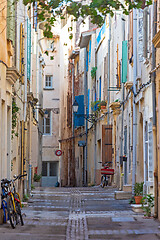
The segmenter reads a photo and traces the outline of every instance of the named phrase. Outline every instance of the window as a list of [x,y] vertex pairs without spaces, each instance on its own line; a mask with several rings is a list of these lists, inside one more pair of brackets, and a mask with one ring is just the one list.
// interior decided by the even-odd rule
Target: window
[[43,119],[43,134],[46,135],[50,135],[51,133],[51,111],[48,110],[48,117]]
[[46,75],[45,78],[45,88],[52,88],[52,86],[53,76],[51,75]]
[[47,162],[43,162],[42,165],[42,176],[47,176]]
[[51,177],[56,176],[58,176],[58,162],[42,162],[42,176],[50,177],[51,175]]

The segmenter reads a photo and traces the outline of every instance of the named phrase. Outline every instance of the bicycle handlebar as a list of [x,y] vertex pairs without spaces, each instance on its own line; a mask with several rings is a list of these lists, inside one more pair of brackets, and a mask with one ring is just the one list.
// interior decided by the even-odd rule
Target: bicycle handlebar
[[14,177],[14,181],[18,180],[16,179],[21,179],[23,177],[28,175],[26,174],[22,174],[24,175],[19,174],[18,176]]

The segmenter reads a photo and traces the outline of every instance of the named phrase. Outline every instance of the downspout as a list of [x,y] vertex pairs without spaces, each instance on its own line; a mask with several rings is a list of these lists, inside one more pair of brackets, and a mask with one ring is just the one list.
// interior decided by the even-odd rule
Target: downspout
[[[94,124],[94,185],[96,185],[96,178],[97,162],[97,131],[96,133],[97,129],[97,121],[95,121]],[[95,50],[95,67],[97,67],[97,54]],[[96,96],[96,75],[94,79],[94,84],[95,94]],[[96,45],[96,36],[95,38],[95,47]],[[96,99],[95,100],[96,102]]]
[[[70,169],[69,173],[70,177],[69,175],[69,185],[74,186],[76,185],[75,172],[75,145],[74,130],[74,115],[73,108],[72,109],[72,162],[70,162],[69,167]],[[74,84],[75,80],[75,75],[74,62],[74,58],[72,61],[72,105],[73,107],[75,97],[75,88]]]
[[137,148],[137,109],[135,101],[136,86],[137,70],[137,9],[133,9],[133,90],[134,94],[133,95],[133,154],[132,179],[132,196],[134,196],[134,188],[136,180],[136,166]]
[[[84,186],[87,186],[87,162],[88,148],[87,143],[88,145],[88,123],[86,119],[85,120],[85,133],[86,131],[85,138],[85,142],[86,146],[85,144],[84,159],[84,167],[83,165],[84,171]],[[87,92],[88,88],[87,79],[86,61],[87,50],[88,49],[84,48],[84,107],[85,115],[87,115]]]
[[[156,72],[154,72],[151,74],[152,88],[152,92],[153,110],[153,144],[154,150],[153,148],[154,154],[153,153],[154,159],[154,195],[155,199],[154,212],[155,217],[159,216],[158,215],[158,174],[157,169],[158,171],[157,153],[157,131],[156,112],[156,80],[155,82],[156,76]],[[157,31],[157,1],[155,0],[153,2],[153,37],[156,35]],[[153,70],[156,66],[156,50],[153,43],[152,44],[152,68]]]
[[26,111],[27,105],[27,21],[28,23],[27,16],[27,7],[23,7],[25,8],[25,16],[24,31],[25,40],[24,43],[25,41],[24,46],[25,44],[24,49],[25,49],[24,54],[25,71],[24,78],[24,121],[26,121],[26,117],[27,113],[26,115],[27,109]]
[[[124,128],[124,82],[122,82],[122,103],[123,101],[122,106],[122,112],[121,127],[121,139],[120,152],[120,156],[124,155],[123,154],[123,138],[124,130],[123,132]],[[123,169],[123,162],[121,166],[120,164],[120,190],[124,189],[123,188],[123,179],[122,175]],[[125,39],[125,22],[123,22],[123,28],[122,26],[123,30],[122,28],[123,32],[123,42]]]
[[110,85],[110,49],[111,35],[111,17],[109,14],[109,32],[108,47],[108,88],[107,97],[108,109],[107,122],[108,126],[110,121],[109,120],[109,112],[110,98],[110,93],[109,89]]
[[[22,125],[25,129],[26,124],[25,124],[27,120],[27,7],[24,7],[25,16],[24,31],[24,37],[25,35],[24,44],[24,50],[25,48],[24,55],[24,62],[25,66],[24,75],[24,115],[23,117],[24,121],[24,125]],[[24,154],[25,152],[24,157],[25,159],[23,161],[25,160],[25,165],[26,163],[26,135],[25,137],[26,133],[27,135],[26,130],[22,129],[23,132],[24,130],[24,140],[25,138],[24,145]],[[24,181],[24,194],[27,195],[27,179],[25,176]]]

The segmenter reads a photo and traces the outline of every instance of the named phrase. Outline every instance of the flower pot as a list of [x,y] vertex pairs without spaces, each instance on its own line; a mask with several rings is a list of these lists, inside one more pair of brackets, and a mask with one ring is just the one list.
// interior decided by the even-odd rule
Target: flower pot
[[141,204],[142,196],[134,196],[136,204]]
[[102,104],[101,109],[102,110],[106,109],[106,106],[103,106]]

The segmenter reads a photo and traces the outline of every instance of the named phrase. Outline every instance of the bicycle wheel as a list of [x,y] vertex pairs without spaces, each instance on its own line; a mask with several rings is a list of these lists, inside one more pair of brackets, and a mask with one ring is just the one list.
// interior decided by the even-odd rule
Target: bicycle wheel
[[19,218],[20,220],[21,226],[25,225],[24,224],[22,215],[21,210],[19,199],[18,195],[16,193],[15,198],[15,203],[17,214],[17,225],[19,222]]
[[101,187],[104,188],[105,184],[105,177],[103,175],[101,178]]
[[13,201],[11,196],[7,196],[7,209],[10,222],[12,228],[15,228],[16,227],[17,219],[17,214],[14,209]]

